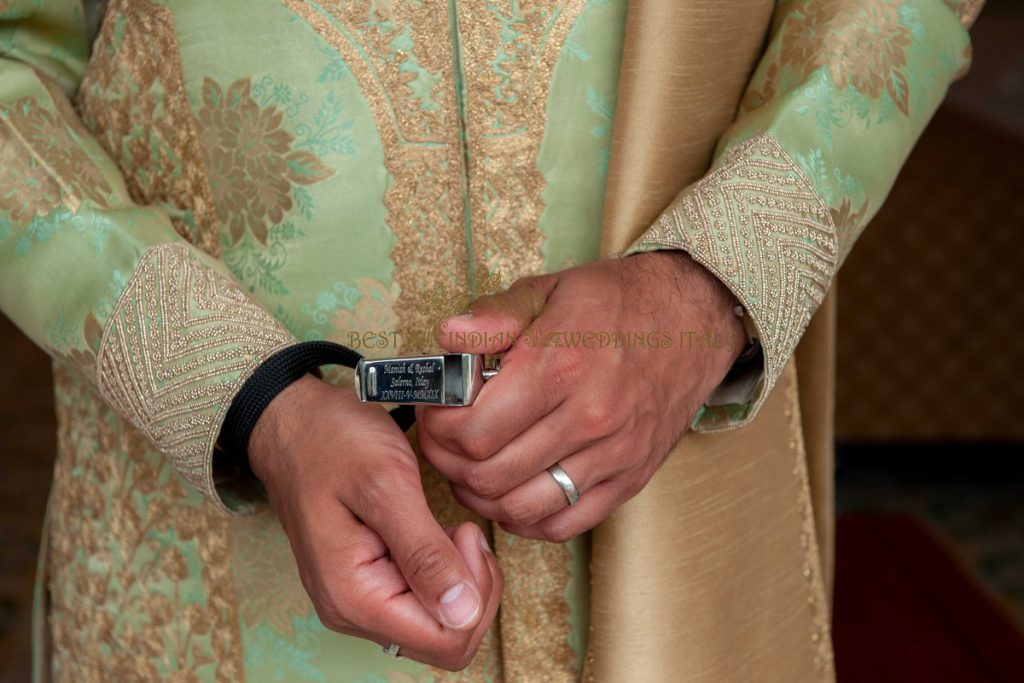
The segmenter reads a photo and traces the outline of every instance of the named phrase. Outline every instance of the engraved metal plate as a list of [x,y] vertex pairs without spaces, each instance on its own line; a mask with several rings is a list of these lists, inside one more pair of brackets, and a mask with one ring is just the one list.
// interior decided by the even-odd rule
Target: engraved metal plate
[[361,401],[400,404],[418,404],[452,406],[467,406],[473,403],[487,378],[495,373],[495,369],[484,369],[484,356],[477,354],[445,354],[441,355],[359,360],[355,370],[355,389]]

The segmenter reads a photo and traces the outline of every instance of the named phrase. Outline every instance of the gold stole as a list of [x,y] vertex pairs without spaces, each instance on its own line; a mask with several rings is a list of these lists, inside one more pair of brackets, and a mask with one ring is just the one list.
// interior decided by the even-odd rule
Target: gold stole
[[[688,434],[644,490],[593,531],[591,628],[584,679],[600,681],[662,681],[833,680],[829,600],[831,537],[833,299],[830,295],[754,423],[740,430],[714,434]],[[733,119],[743,90],[763,48],[775,3],[769,0],[633,0],[629,6],[601,249],[606,257],[618,254],[646,229],[679,192],[707,170],[717,140]]]

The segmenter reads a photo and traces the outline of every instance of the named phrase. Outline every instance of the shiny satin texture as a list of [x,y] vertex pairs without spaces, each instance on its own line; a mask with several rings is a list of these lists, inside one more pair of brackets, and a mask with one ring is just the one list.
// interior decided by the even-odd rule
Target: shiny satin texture
[[[832,545],[832,373],[834,349],[834,296],[828,296],[764,407],[751,425],[731,432],[686,435],[645,490],[593,531],[591,631],[584,679],[598,681],[654,681],[693,682],[834,680],[828,606]],[[745,0],[644,0],[630,3],[603,228],[602,255],[614,256],[622,252],[685,187],[707,170],[716,141],[734,117],[742,91],[762,50],[774,3]]]

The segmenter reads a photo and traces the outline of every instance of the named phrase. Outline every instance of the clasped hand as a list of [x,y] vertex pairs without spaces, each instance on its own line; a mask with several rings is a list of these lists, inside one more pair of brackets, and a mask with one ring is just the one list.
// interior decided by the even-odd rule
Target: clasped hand
[[[424,456],[449,479],[457,500],[515,534],[561,542],[589,529],[642,489],[695,416],[695,411],[735,359],[743,340],[743,328],[731,312],[731,297],[718,281],[682,253],[656,253],[600,262],[519,281],[504,293],[476,301],[471,316],[451,319],[441,332],[439,342],[450,351],[504,353],[501,372],[486,384],[473,407],[419,409],[419,437]],[[496,559],[476,524],[443,530],[428,510],[416,458],[405,437],[379,405],[358,403],[352,392],[307,376],[277,396],[260,418],[249,441],[250,460],[289,539],[304,586],[323,624],[335,631],[401,647],[401,655],[454,671],[468,666],[496,614],[503,584]],[[560,462],[583,496],[572,508],[546,468]],[[594,346],[585,339],[620,340]],[[483,337],[482,347],[467,341]]]
[[[470,315],[451,319],[440,329],[438,341],[450,352],[503,353],[500,373],[485,385],[473,406],[459,409],[422,408],[417,412],[422,453],[451,483],[456,500],[518,536],[563,542],[593,527],[646,485],[714,387],[718,385],[744,345],[744,331],[727,288],[682,252],[658,252],[596,263],[518,281],[503,293],[476,301]],[[565,493],[546,469],[560,463],[582,496],[570,507]]]

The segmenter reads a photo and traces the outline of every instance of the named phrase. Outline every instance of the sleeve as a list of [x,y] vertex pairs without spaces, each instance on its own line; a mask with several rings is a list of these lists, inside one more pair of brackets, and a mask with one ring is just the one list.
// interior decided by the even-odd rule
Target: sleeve
[[970,42],[967,30],[981,8],[982,0],[779,0],[765,51],[747,88],[735,122],[719,141],[710,171],[680,194],[624,254],[664,249],[683,249],[722,281],[740,301],[762,353],[733,370],[708,401],[693,426],[700,432],[740,427],[752,419],[782,371],[855,240],[883,202],[912,147],[944,97],[950,83],[965,72],[970,62]]
[[242,383],[267,357],[296,340],[232,280],[221,264],[180,237],[164,209],[134,204],[117,167],[82,125],[68,98],[81,81],[88,56],[86,7],[78,0],[0,0],[0,309],[43,349],[88,376],[104,399],[153,443],[179,473],[223,510],[245,509],[230,478],[215,478],[215,445],[224,415]]

